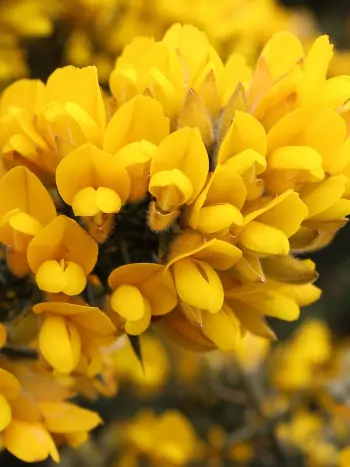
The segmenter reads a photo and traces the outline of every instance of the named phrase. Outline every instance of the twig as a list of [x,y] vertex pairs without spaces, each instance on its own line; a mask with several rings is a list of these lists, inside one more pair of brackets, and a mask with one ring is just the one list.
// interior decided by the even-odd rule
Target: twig
[[0,351],[1,354],[5,355],[10,358],[18,358],[33,359],[37,359],[38,357],[38,353],[33,349],[32,349],[25,347],[16,347],[8,346],[8,345],[1,348]]

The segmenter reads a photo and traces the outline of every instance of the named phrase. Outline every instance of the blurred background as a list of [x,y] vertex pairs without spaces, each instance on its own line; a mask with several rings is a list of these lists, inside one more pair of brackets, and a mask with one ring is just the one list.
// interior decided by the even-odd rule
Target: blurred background
[[[300,320],[296,323],[272,322],[280,342],[272,345],[258,339],[245,339],[235,356],[215,353],[203,356],[165,346],[156,333],[143,337],[143,366],[138,360],[128,342],[121,342],[108,367],[117,376],[118,388],[104,386],[105,396],[96,400],[96,388],[85,387],[86,397],[80,401],[84,405],[99,410],[106,423],[83,448],[74,453],[69,449],[63,456],[62,465],[69,467],[83,465],[87,467],[190,466],[216,467],[235,466],[350,466],[350,409],[347,404],[350,397],[350,312],[350,226],[345,226],[326,250],[313,253],[310,257],[316,262],[320,277],[317,284],[323,291],[321,299],[314,305],[304,309]],[[331,74],[350,74],[350,1],[342,0],[194,0],[0,0],[0,89],[19,77],[46,78],[54,69],[69,63],[79,66],[94,64],[98,67],[101,84],[107,88],[109,74],[116,58],[126,43],[136,35],[153,35],[158,40],[173,22],[191,23],[203,29],[209,35],[223,58],[235,50],[244,53],[253,64],[263,45],[274,32],[287,29],[298,35],[307,47],[318,33],[329,34],[337,49],[331,67]],[[4,452],[0,456],[0,467],[22,466],[21,462]],[[111,375],[106,374],[103,381],[108,382]],[[49,466],[49,461],[39,465]],[[109,397],[116,390],[117,396]]]

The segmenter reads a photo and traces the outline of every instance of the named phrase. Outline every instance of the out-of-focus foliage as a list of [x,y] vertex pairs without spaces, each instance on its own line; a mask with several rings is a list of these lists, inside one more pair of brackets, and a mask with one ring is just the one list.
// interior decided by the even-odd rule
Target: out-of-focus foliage
[[117,0],[48,0],[44,2],[39,0],[1,0],[0,5],[1,16],[0,57],[0,82],[5,82],[31,73],[26,64],[26,48],[34,45],[36,38],[47,37],[61,44],[61,63],[56,63],[55,67],[66,63],[82,66],[92,64],[98,66],[100,81],[106,83],[115,60],[124,46],[136,36],[152,36],[159,40],[172,23],[179,22],[193,24],[207,33],[211,41],[221,55],[227,56],[234,51],[244,53],[250,62],[255,59],[266,41],[276,32],[282,30],[288,30],[308,41],[314,34],[314,26],[311,17],[303,10],[290,11],[285,9],[275,0],[222,0],[216,3],[209,0],[193,0],[189,3],[183,0],[173,2],[169,0],[139,0],[135,1]]
[[[320,319],[308,319],[286,341],[268,346],[265,340],[248,334],[241,343],[237,352],[228,354],[217,353],[201,354],[182,353],[172,347],[161,350],[161,361],[167,356],[171,379],[159,380],[151,396],[142,392],[148,378],[146,369],[142,379],[121,383],[119,399],[110,418],[117,416],[119,420],[113,421],[93,440],[75,453],[67,451],[63,458],[64,465],[75,466],[82,462],[86,465],[129,467],[142,465],[146,459],[149,466],[220,466],[281,465],[323,467],[349,466],[350,400],[346,375],[350,365],[350,348],[348,340],[336,342],[328,327]],[[153,336],[146,336],[148,344],[161,349],[162,344]],[[128,410],[122,408],[130,389],[135,396],[134,402],[128,401]],[[186,374],[178,371],[185,361],[192,370]],[[92,451],[95,457],[89,460]]]

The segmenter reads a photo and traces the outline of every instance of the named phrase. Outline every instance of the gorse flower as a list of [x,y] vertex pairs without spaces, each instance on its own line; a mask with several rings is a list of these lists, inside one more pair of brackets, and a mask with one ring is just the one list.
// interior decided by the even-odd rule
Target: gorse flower
[[[313,283],[317,278],[314,262],[294,256],[326,246],[345,223],[350,212],[350,150],[347,102],[350,96],[349,80],[342,77],[327,79],[327,67],[333,51],[325,36],[317,39],[306,56],[298,39],[286,31],[273,36],[264,49],[253,71],[236,52],[224,64],[204,33],[191,26],[174,25],[159,42],[146,38],[134,38],[118,59],[109,80],[113,99],[101,93],[95,67],[66,67],[53,71],[46,84],[36,80],[20,80],[7,88],[0,99],[0,135],[2,174],[0,181],[0,240],[6,251],[2,264],[20,279],[28,309],[19,312],[33,317],[38,327],[25,343],[39,353],[41,368],[72,379],[83,393],[107,392],[112,378],[110,345],[122,334],[127,334],[137,349],[138,337],[154,323],[164,334],[184,347],[199,350],[238,350],[247,331],[266,339],[277,339],[265,317],[297,321],[301,308],[319,299],[320,291]],[[190,456],[179,441],[175,446],[164,440],[162,456],[181,466]],[[47,431],[58,434],[60,440],[74,444],[75,433],[54,430],[50,423]],[[36,457],[57,456],[49,440],[44,453]],[[59,408],[44,403],[41,408],[54,415]],[[3,397],[8,415],[12,394]],[[106,388],[97,378],[106,373]],[[0,335],[1,345],[7,336]]]

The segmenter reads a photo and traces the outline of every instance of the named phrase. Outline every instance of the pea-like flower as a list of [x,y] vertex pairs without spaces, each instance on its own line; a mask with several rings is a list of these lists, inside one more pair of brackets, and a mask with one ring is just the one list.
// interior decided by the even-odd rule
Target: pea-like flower
[[[73,211],[76,216],[92,217],[95,223],[99,225],[103,223],[103,216],[119,212],[122,206],[126,201],[130,192],[130,179],[126,170],[119,162],[117,158],[91,144],[87,143],[72,152],[61,161],[56,171],[56,179],[57,187],[61,196],[66,203],[72,206]],[[79,171],[79,177],[76,175]]]
[[189,205],[193,203],[202,189],[207,179],[209,168],[209,161],[207,152],[200,135],[198,129],[192,129],[187,127],[177,131],[168,136],[159,146],[152,158],[150,172],[149,192],[155,197],[156,201],[151,203],[149,213],[149,221],[151,228],[157,231],[165,230],[179,215],[181,208],[185,205]]
[[128,334],[135,335],[140,334],[146,330],[150,324],[152,316],[162,316],[170,312],[177,305],[177,295],[173,280],[169,271],[163,266],[159,264],[145,263],[130,264],[117,268],[110,274],[108,282],[112,290],[110,301],[111,307],[115,312],[125,320],[125,330]]
[[28,247],[27,254],[28,263],[35,276],[36,283],[40,289],[47,292],[56,293],[62,292],[68,295],[77,295],[81,293],[86,285],[86,276],[90,274],[96,263],[98,255],[98,245],[88,234],[88,233],[73,220],[65,216],[58,216],[32,239]]
[[37,304],[33,307],[33,313],[43,316],[39,334],[39,348],[42,355],[49,364],[56,370],[62,373],[70,373],[75,370],[79,370],[79,364],[84,362],[86,356],[92,366],[94,363],[89,351],[95,340],[101,339],[112,338],[115,336],[115,328],[109,318],[98,308],[64,302],[45,302]]
[[172,245],[170,250],[166,267],[171,269],[174,279],[176,289],[180,299],[194,310],[206,310],[212,313],[217,313],[222,307],[224,300],[224,289],[217,271],[229,269],[241,258],[242,254],[241,250],[229,243],[222,240],[214,239],[207,241],[200,234],[193,231],[187,231],[178,236]]

